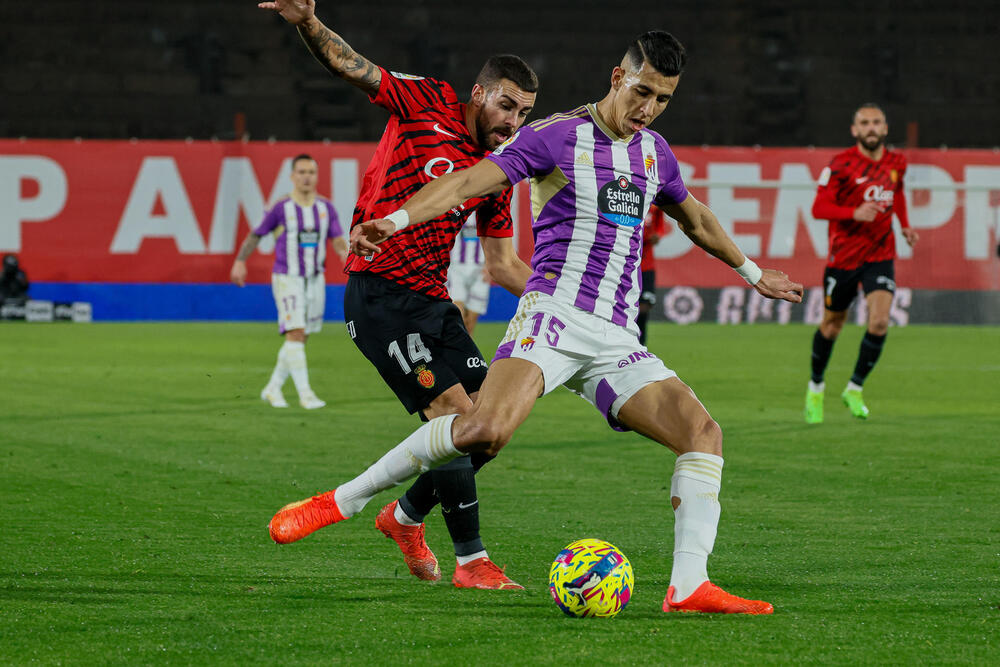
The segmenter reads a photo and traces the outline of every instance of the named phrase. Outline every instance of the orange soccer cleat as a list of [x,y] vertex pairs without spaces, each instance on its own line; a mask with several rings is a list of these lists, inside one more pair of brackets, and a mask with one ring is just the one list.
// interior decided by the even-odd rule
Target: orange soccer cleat
[[709,581],[705,581],[685,600],[678,602],[673,601],[674,590],[673,585],[669,587],[663,605],[663,612],[738,613],[760,615],[773,613],[773,607],[769,602],[744,599],[726,592]]
[[495,564],[487,557],[484,557],[471,561],[464,565],[457,565],[452,581],[455,586],[461,588],[473,588],[493,590],[521,590],[525,588],[507,577],[502,569]]
[[342,521],[346,518],[340,511],[334,498],[335,490],[306,499],[291,503],[281,508],[269,522],[268,527],[271,538],[279,544],[287,544],[301,539],[321,528],[336,522]]
[[424,525],[412,526],[405,525],[396,520],[394,513],[399,501],[394,501],[382,508],[375,520],[375,527],[387,537],[393,539],[399,547],[411,574],[422,580],[435,581],[440,579],[440,570],[437,559],[426,543],[424,535]]

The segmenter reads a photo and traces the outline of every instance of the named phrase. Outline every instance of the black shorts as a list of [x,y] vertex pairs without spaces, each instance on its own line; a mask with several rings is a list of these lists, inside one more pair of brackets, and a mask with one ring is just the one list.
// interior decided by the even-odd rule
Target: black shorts
[[824,275],[825,309],[832,311],[839,312],[847,310],[857,295],[858,286],[860,282],[865,295],[877,290],[884,290],[894,294],[896,287],[894,276],[894,262],[890,260],[866,263],[854,269],[846,270],[826,267]]
[[451,302],[431,298],[376,275],[352,273],[348,279],[345,291],[344,310],[348,333],[358,348],[375,367],[409,413],[421,411],[446,390],[460,383],[468,394],[478,391],[486,375],[487,363],[465,328],[459,309]]
[[655,304],[656,300],[655,270],[647,270],[641,272],[641,292],[639,302],[647,304],[651,306]]

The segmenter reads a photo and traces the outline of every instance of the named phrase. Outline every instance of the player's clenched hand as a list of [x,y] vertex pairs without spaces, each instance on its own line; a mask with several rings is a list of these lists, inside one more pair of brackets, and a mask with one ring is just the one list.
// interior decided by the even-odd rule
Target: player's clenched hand
[[315,8],[315,0],[276,0],[267,2],[259,2],[258,7],[262,9],[272,10],[277,12],[288,22],[295,25],[305,22],[314,16]]
[[395,223],[385,219],[368,220],[357,225],[351,230],[350,239],[350,249],[353,254],[364,257],[380,252],[378,245],[390,236],[396,229]]
[[864,202],[856,208],[853,215],[853,219],[860,222],[872,222],[882,210],[880,206],[874,202],[867,201]]
[[802,302],[803,286],[790,280],[784,272],[771,269],[763,269],[761,278],[754,287],[758,293],[766,297],[774,299],[782,299],[790,302],[797,303]]
[[241,287],[244,287],[247,274],[247,267],[245,262],[238,260],[234,262],[231,271],[230,278],[232,282]]

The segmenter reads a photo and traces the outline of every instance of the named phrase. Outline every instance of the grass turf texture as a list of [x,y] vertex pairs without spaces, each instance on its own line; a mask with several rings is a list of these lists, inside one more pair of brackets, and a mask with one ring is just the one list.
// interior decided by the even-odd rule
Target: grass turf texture
[[[416,427],[335,323],[307,345],[313,387],[329,406],[313,413],[298,408],[289,382],[290,410],[273,410],[258,399],[280,343],[269,324],[11,324],[1,325],[0,506],[4,520],[0,572],[0,652],[3,662],[378,663],[524,664],[529,663],[989,663],[998,656],[998,606],[1000,329],[928,327],[895,328],[865,390],[872,417],[865,423],[851,418],[838,399],[855,361],[861,329],[845,329],[827,375],[826,424],[809,427],[801,421],[812,329],[801,326],[652,326],[651,347],[693,387],[727,434],[722,523],[709,569],[714,581],[736,593],[774,602],[774,617],[669,616],[659,611],[669,580],[672,525],[668,494],[674,455],[637,435],[613,433],[592,407],[562,389],[541,400],[510,446],[479,476],[484,537],[493,558],[528,589],[519,593],[458,590],[447,584],[454,566],[447,534],[437,510],[428,519],[428,540],[440,557],[445,581],[432,585],[409,576],[395,545],[373,529],[374,514],[397,493],[381,493],[361,515],[287,547],[271,544],[264,526],[280,505],[329,488],[358,472]],[[613,621],[564,618],[546,592],[549,563],[563,545],[582,537],[604,538],[621,548],[635,567],[635,590],[628,608]],[[476,338],[490,352],[503,332],[501,325],[482,325]]]

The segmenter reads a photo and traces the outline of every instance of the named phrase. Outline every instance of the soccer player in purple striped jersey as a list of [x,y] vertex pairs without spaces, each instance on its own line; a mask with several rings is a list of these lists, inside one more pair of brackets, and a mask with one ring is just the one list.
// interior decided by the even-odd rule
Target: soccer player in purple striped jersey
[[489,303],[491,281],[489,272],[485,265],[485,256],[477,232],[476,217],[474,213],[462,228],[452,249],[448,274],[447,287],[453,302],[461,312],[464,325],[471,336],[480,316],[485,313]]
[[271,533],[302,535],[358,513],[373,495],[419,472],[473,451],[498,452],[527,417],[538,397],[563,384],[593,404],[616,430],[631,429],[671,449],[678,455],[670,485],[675,524],[673,569],[663,611],[772,614],[772,604],[731,595],[708,580],[707,561],[717,533],[722,466],[722,431],[689,387],[638,341],[636,324],[643,217],[652,203],[661,207],[698,246],[730,265],[763,296],[801,302],[802,287],[777,270],[760,269],[739,250],[710,210],[687,192],[668,143],[646,127],[664,110],[674,94],[686,59],[683,47],[669,32],[651,31],[636,38],[611,74],[611,89],[601,101],[530,124],[476,166],[441,178],[426,186],[387,218],[355,226],[350,237],[353,253],[378,252],[378,243],[401,227],[422,222],[468,198],[499,190],[527,177],[531,181],[536,245],[532,262],[533,274],[471,412],[434,419],[397,445],[361,475],[334,490],[280,510],[271,521]]
[[294,188],[290,195],[278,201],[243,243],[231,268],[231,281],[243,287],[247,276],[246,261],[265,235],[275,235],[274,262],[272,272],[272,290],[278,313],[279,331],[285,338],[269,381],[261,393],[261,398],[277,409],[289,406],[280,389],[291,374],[301,405],[307,409],[318,409],[326,404],[316,396],[309,382],[305,351],[307,335],[321,331],[325,304],[325,269],[326,247],[329,239],[342,261],[346,258],[347,248],[338,219],[332,203],[316,194],[318,170],[316,161],[308,155],[302,154],[293,158],[291,178]]

